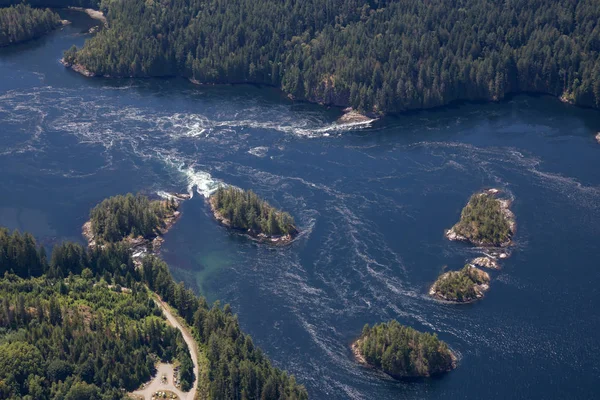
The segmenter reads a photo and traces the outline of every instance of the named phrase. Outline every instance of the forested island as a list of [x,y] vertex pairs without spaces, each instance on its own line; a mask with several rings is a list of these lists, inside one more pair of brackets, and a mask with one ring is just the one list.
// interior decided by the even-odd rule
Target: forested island
[[143,195],[126,194],[114,196],[104,200],[90,211],[90,219],[83,227],[83,233],[90,246],[99,245],[105,243],[125,241],[132,248],[147,248],[156,253],[159,249],[162,242],[162,237],[174,224],[180,216],[179,208],[180,202],[189,198],[188,194],[170,194],[168,199],[151,200]]
[[63,22],[58,14],[48,9],[36,9],[24,4],[20,4],[5,8],[0,8],[0,47],[19,43],[38,38],[51,31],[63,25]]
[[241,231],[253,238],[260,241],[281,245],[289,243],[298,233],[292,217],[287,213],[276,209],[252,192],[233,187],[219,187],[216,192],[209,197],[209,201],[213,214],[218,221],[227,227]]
[[489,289],[490,277],[486,272],[482,271],[471,265],[466,265],[460,270],[447,272],[439,276],[435,283],[431,286],[430,295],[441,300],[453,302],[464,303],[473,301],[483,297],[484,292]]
[[397,321],[393,320],[389,322],[378,324],[372,327],[365,326],[360,337],[352,345],[353,352],[357,360],[361,363],[375,368],[384,372],[394,378],[399,379],[427,377],[438,375],[450,371],[456,367],[456,358],[445,343],[439,340],[435,334],[421,333],[412,328],[401,325]]
[[489,246],[504,247],[510,244],[516,227],[514,214],[510,210],[510,201],[496,197],[499,192],[497,189],[491,189],[486,191],[472,195],[466,206],[462,209],[460,220],[451,229],[446,232],[446,237],[451,240],[456,240],[467,241],[476,245],[483,246]]
[[[275,367],[240,329],[238,321],[228,305],[221,307],[218,302],[212,306],[179,283],[175,283],[165,263],[153,256],[146,256],[140,264],[134,263],[126,242],[106,242],[101,246],[84,247],[78,244],[66,242],[55,246],[49,257],[31,235],[0,229],[0,399],[120,399],[151,377],[159,360],[168,361],[177,360],[181,365],[181,388],[188,387],[196,379],[200,379],[199,392],[200,398],[293,399],[307,399],[307,391],[290,376]],[[168,303],[191,329],[197,342],[203,368],[199,377],[194,377],[187,349],[179,331],[166,325],[162,314],[153,301],[154,292]]]
[[362,112],[386,113],[440,106],[458,100],[500,100],[509,94],[527,92],[548,94],[582,106],[600,107],[600,9],[596,0],[517,0],[506,2],[487,0],[435,0],[426,2],[407,0],[330,0],[279,1],[269,0],[174,0],[168,3],[133,0],[103,3],[110,27],[87,41],[82,49],[72,49],[65,54],[66,64],[79,66],[91,75],[118,77],[182,76],[198,83],[252,83],[276,86],[292,98],[338,106],[350,106]]

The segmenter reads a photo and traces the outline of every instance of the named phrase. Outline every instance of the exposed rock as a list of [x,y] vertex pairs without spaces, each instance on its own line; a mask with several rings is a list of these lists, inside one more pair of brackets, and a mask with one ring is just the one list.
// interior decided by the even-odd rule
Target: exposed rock
[[362,354],[360,350],[360,346],[362,342],[362,339],[359,339],[352,343],[351,348],[356,361],[360,364],[365,366],[372,367],[366,360]]
[[[509,225],[510,235],[508,239],[504,242],[499,244],[499,247],[504,247],[509,246],[512,242],[512,237],[516,231],[516,222],[514,213],[510,210],[511,200],[507,199],[499,199],[495,197],[502,192],[498,189],[493,188],[483,191],[475,196],[491,196],[497,201],[503,216]],[[486,241],[474,239],[457,232],[460,223],[455,224],[451,229],[445,231],[445,237],[452,241],[464,241],[479,246],[493,247],[493,244],[486,242]],[[469,206],[469,202],[465,207]]]
[[[475,301],[483,297],[485,292],[489,289],[489,285],[490,279],[489,274],[471,265],[466,265],[461,271],[450,271],[440,275],[436,281],[431,287],[429,291],[429,295],[440,300],[457,303],[467,303]],[[442,285],[446,280],[455,278],[460,275],[471,276],[472,283],[471,287],[473,290],[472,295],[467,293],[461,293],[459,297],[455,298],[449,297],[449,294],[444,292]]]
[[559,98],[560,101],[567,104],[575,104],[574,98],[572,93],[565,91]]
[[85,12],[90,18],[95,19],[101,22],[102,22],[105,27],[108,27],[108,23],[106,18],[102,12],[98,10],[90,9],[92,8],[74,7],[68,7],[69,9],[82,12]]
[[474,259],[470,262],[471,265],[492,269],[498,269],[500,268],[497,262],[494,258],[488,256],[484,256],[482,257],[478,257]]
[[80,64],[72,64],[68,62],[63,58],[60,61],[65,67],[70,68],[76,72],[77,72],[87,77],[92,77],[96,76],[96,74],[90,71],[84,66]]
[[[150,253],[154,254],[158,254],[164,241],[163,235],[168,232],[181,216],[181,212],[177,210],[181,202],[190,198],[191,196],[187,194],[182,194],[162,192],[161,197],[165,198],[164,202],[171,200],[175,201],[175,209],[171,214],[166,216],[163,221],[164,227],[160,228],[153,238],[145,238],[141,236],[134,237],[130,236],[123,238],[121,242],[126,244],[132,254],[135,266],[141,265],[141,259]],[[82,234],[87,241],[89,247],[93,247],[97,246],[104,247],[104,243],[98,243],[92,231],[91,221],[87,221],[82,228]]]
[[445,232],[445,235],[449,240],[454,241],[468,241],[468,239],[466,237],[459,234],[454,231],[454,228],[451,228]]
[[373,116],[363,114],[349,107],[349,108],[344,109],[344,113],[337,121],[338,124],[359,124],[363,123],[365,124],[369,123],[374,122],[377,118]]

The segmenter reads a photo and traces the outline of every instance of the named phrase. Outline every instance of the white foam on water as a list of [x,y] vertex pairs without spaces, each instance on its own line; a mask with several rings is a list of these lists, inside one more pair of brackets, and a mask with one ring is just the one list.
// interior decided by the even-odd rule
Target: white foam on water
[[176,197],[166,191],[160,190],[156,192],[157,196],[165,200],[169,200],[176,199]]
[[161,157],[166,164],[174,168],[185,176],[187,183],[187,190],[192,198],[194,194],[194,189],[198,194],[207,198],[215,192],[220,187],[230,186],[220,180],[213,178],[209,172],[197,170],[192,166],[186,166],[186,163],[171,156]]
[[268,147],[264,146],[260,146],[252,148],[247,152],[250,154],[260,158],[264,158],[266,155],[269,149]]

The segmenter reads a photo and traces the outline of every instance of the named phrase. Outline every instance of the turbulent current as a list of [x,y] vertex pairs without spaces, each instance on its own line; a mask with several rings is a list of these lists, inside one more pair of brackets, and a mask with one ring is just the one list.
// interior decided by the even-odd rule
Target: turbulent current
[[[130,192],[190,191],[195,196],[183,205],[183,217],[167,236],[162,253],[176,277],[209,299],[231,303],[243,327],[278,366],[294,374],[315,399],[594,398],[600,376],[599,311],[600,147],[593,137],[600,128],[600,112],[570,107],[550,98],[521,96],[496,104],[466,104],[386,118],[368,125],[340,126],[335,123],[340,111],[290,102],[271,89],[242,86],[206,87],[178,79],[134,80],[86,79],[58,64],[63,49],[82,44],[91,21],[75,13],[62,12],[73,24],[43,39],[0,51],[0,225],[32,232],[47,247],[64,239],[82,241],[80,230],[90,208],[107,196]],[[462,207],[473,192],[489,187],[499,187],[511,195],[517,220],[516,247],[499,272],[491,271],[491,288],[485,299],[471,305],[451,306],[428,298],[427,289],[443,269],[458,269],[479,250],[445,240],[442,232],[458,219]],[[459,368],[442,378],[400,383],[355,364],[348,346],[360,333],[363,325],[394,319],[421,330],[435,332],[459,354]],[[294,216],[302,233],[290,247],[276,249],[257,245],[215,224],[203,199],[220,185],[233,185],[253,191]]]

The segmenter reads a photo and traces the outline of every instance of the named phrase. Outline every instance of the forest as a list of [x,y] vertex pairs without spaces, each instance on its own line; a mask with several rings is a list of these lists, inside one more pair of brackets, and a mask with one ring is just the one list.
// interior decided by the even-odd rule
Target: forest
[[211,205],[219,214],[227,219],[232,228],[244,230],[249,230],[258,233],[262,233],[271,236],[290,234],[296,233],[293,218],[287,213],[276,209],[260,198],[251,191],[246,191],[233,187],[220,187],[210,198]]
[[481,292],[477,289],[477,285],[490,284],[489,276],[476,268],[466,264],[461,270],[448,272],[440,276],[434,285],[435,293],[443,298],[444,300],[458,302],[467,302],[477,299]]
[[307,399],[306,390],[290,376],[274,367],[266,357],[241,330],[236,317],[228,305],[221,307],[219,303],[209,306],[204,298],[199,298],[181,283],[175,283],[165,263],[153,257],[144,259],[142,269],[136,269],[127,247],[121,243],[86,249],[78,244],[66,242],[55,246],[49,258],[31,235],[12,232],[2,228],[0,232],[0,379],[0,398],[15,399],[122,399],[125,391],[135,388],[151,377],[156,359],[170,360],[177,359],[182,363],[182,384],[192,384],[193,378],[184,372],[192,368],[188,352],[179,332],[166,326],[161,313],[152,300],[150,290],[157,293],[175,309],[193,329],[201,353],[206,355],[209,363],[207,397],[213,399]]
[[437,335],[419,332],[414,329],[400,324],[396,320],[371,326],[367,325],[363,328],[362,334],[358,341],[359,351],[369,365],[376,367],[394,378],[406,378],[427,377],[437,375],[449,371],[454,368],[454,357],[446,344],[438,339]]
[[48,9],[39,9],[31,8],[29,5],[19,4],[18,5],[5,8],[0,8],[0,47],[18,43],[38,38],[62,25],[62,21],[59,15]]
[[510,221],[503,212],[500,201],[490,194],[484,193],[479,193],[472,195],[466,206],[462,209],[460,220],[452,229],[458,234],[465,237],[470,241],[476,244],[492,246],[499,246],[510,242],[512,234]]
[[152,1],[133,0],[105,2],[110,28],[87,41],[81,49],[72,48],[65,53],[67,62],[81,64],[95,74],[120,77],[181,76],[202,83],[251,83],[277,86],[292,98],[383,113],[441,106],[457,100],[500,100],[513,93],[527,92],[549,94],[582,106],[600,107],[600,3],[596,0],[513,0],[506,2],[491,0],[283,0],[184,0]]
[[26,0],[28,1],[20,0],[0,0],[0,7],[7,7],[12,5],[21,4],[26,4],[32,7],[39,8],[45,7],[56,8],[76,7],[91,8],[99,8],[101,1],[99,0]]
[[164,220],[176,210],[178,204],[174,201],[152,200],[142,195],[127,194],[114,196],[104,200],[90,212],[91,229],[94,236],[97,240],[109,242],[117,242],[130,235],[137,237],[151,238],[157,235],[160,229],[164,227]]

